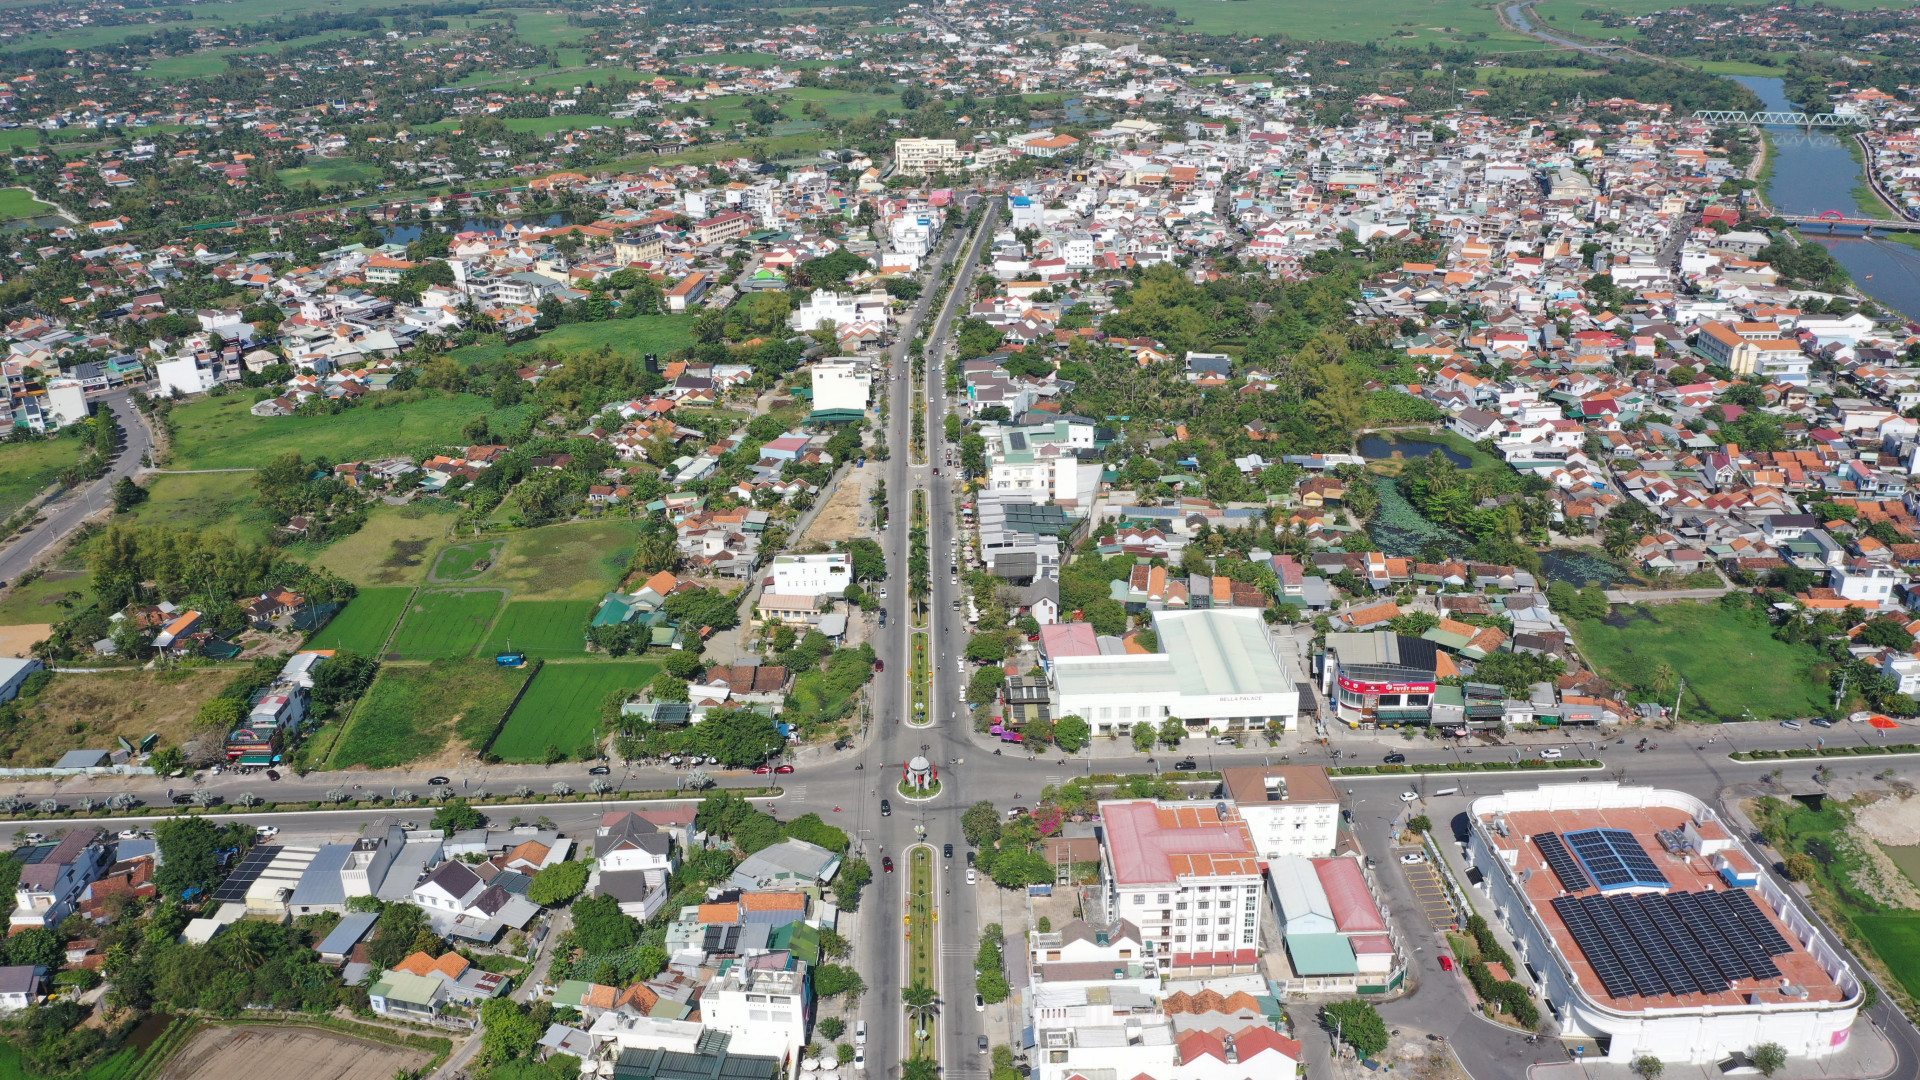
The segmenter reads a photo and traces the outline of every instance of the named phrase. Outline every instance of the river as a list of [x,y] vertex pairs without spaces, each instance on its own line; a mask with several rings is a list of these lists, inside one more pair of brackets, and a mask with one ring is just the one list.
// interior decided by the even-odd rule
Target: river
[[[1852,190],[1865,184],[1862,169],[1839,138],[1821,129],[1770,128],[1772,172],[1766,190],[1769,203],[1779,211],[1815,215],[1835,208],[1853,216],[1867,216]],[[1808,231],[1804,236],[1829,248],[1852,275],[1858,288],[1912,319],[1920,319],[1920,250],[1902,243],[1874,238],[1835,238]],[[1795,111],[1796,107],[1787,98],[1781,78],[1737,77],[1733,80],[1757,93],[1768,110]]]

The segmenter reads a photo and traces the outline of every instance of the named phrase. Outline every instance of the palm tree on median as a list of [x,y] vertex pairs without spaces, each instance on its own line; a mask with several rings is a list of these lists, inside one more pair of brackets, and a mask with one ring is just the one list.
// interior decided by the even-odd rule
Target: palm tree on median
[[903,1001],[909,1013],[919,1020],[929,1022],[937,1011],[937,996],[934,990],[921,983],[902,989]]

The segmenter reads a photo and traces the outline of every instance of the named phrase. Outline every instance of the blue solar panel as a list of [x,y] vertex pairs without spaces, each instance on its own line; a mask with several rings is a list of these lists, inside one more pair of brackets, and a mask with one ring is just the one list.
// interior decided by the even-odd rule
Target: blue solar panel
[[1630,831],[1617,829],[1597,828],[1567,833],[1563,838],[1584,867],[1588,875],[1603,893],[1626,888],[1668,889],[1671,884]]
[[1563,890],[1570,893],[1577,893],[1592,888],[1592,884],[1563,844],[1558,834],[1551,832],[1535,834],[1534,841],[1544,859],[1558,879]]

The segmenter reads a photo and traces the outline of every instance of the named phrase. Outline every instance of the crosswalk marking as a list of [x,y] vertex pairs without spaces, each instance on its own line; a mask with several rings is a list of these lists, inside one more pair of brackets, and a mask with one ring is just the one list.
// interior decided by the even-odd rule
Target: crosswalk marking
[[807,794],[807,787],[803,785],[801,786],[789,786],[784,789],[786,795],[798,799],[804,799]]
[[1065,778],[1063,774],[1047,774],[1046,779],[1047,785],[1057,785],[1063,782]]

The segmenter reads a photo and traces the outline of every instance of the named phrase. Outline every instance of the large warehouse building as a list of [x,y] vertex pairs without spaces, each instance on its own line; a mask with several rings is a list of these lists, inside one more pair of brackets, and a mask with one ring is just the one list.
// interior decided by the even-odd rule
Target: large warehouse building
[[1136,722],[1159,725],[1172,716],[1183,720],[1190,731],[1248,732],[1266,730],[1270,722],[1290,731],[1296,727],[1300,695],[1287,665],[1281,663],[1260,609],[1223,608],[1153,613],[1160,652],[1057,656],[1053,662],[1053,716],[1082,716],[1097,735],[1127,736]]
[[1625,1065],[1646,1054],[1670,1063],[1710,1064],[1772,1041],[1793,1057],[1824,1058],[1847,1046],[1861,999],[1861,984],[1837,947],[1792,904],[1705,803],[1686,793],[1602,782],[1552,785],[1479,798],[1472,803],[1469,854],[1500,918],[1506,922],[1543,1001],[1566,1033],[1595,1037],[1605,1048],[1607,1060]]

